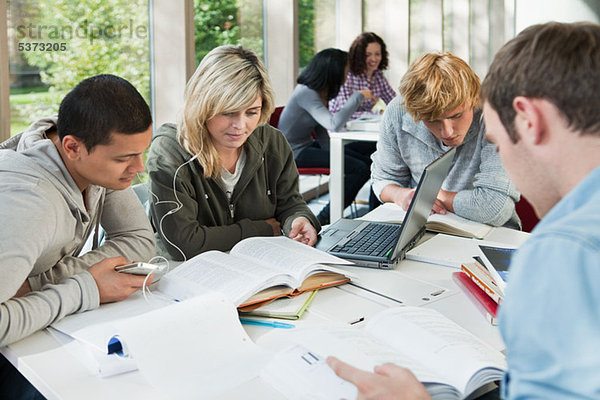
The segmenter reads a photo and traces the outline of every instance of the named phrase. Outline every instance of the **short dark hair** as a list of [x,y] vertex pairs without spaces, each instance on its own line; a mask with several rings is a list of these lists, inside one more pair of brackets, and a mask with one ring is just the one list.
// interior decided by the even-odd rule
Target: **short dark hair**
[[504,45],[496,55],[481,88],[481,100],[487,102],[497,112],[502,123],[512,141],[516,142],[518,138],[514,123],[516,113],[513,107],[514,97],[522,96],[547,100],[556,106],[570,128],[583,134],[600,134],[600,26],[590,23],[563,23],[551,22],[531,26],[522,31],[519,35]]
[[353,42],[349,50],[349,69],[352,74],[357,75],[364,73],[366,70],[366,49],[369,43],[378,43],[381,48],[381,61],[378,67],[379,70],[385,70],[388,66],[388,52],[385,44],[381,37],[372,32],[362,32]]
[[98,145],[104,145],[110,143],[111,133],[134,134],[146,131],[152,123],[151,112],[146,102],[133,85],[126,80],[117,76],[108,74],[102,74],[83,80],[65,96],[59,107],[57,129],[61,142],[66,135],[73,135],[82,141],[88,152]]
[[333,48],[329,48],[321,51],[316,54],[308,65],[301,73],[297,79],[297,83],[303,84],[316,91],[327,90],[327,100],[334,99],[337,95],[341,86],[345,80],[345,70],[348,60],[348,53],[342,50]]

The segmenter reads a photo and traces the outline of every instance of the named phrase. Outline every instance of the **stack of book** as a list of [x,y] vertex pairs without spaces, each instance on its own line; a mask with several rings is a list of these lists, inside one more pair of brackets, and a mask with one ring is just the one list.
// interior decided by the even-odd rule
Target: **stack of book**
[[244,307],[238,307],[239,314],[243,317],[247,316],[296,320],[301,318],[304,313],[309,307],[318,291],[317,289],[312,291],[306,291],[294,296],[284,297],[278,298],[271,302],[263,302]]
[[457,283],[485,315],[487,320],[493,325],[497,325],[497,309],[502,300],[504,295],[504,291],[496,282],[479,257],[475,257],[474,261],[470,263],[463,263],[461,266],[461,271],[453,273],[454,278]]

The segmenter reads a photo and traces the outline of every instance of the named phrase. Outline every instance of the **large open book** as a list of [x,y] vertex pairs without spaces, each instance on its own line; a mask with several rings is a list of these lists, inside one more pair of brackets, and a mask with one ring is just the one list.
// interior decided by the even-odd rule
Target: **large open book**
[[254,237],[243,240],[234,246],[229,254],[218,251],[205,252],[183,263],[163,276],[159,284],[160,292],[179,300],[190,298],[211,291],[223,292],[237,307],[244,307],[249,305],[268,302],[280,297],[291,296],[308,291],[342,284],[350,280],[344,271],[337,269],[332,265],[349,265],[347,261],[285,237]]
[[369,319],[364,329],[347,326],[332,325],[323,327],[311,327],[282,332],[275,330],[260,338],[256,343],[263,346],[283,348],[261,372],[261,377],[290,398],[356,398],[356,389],[335,376],[325,363],[326,356],[333,355],[361,369],[372,371],[374,366],[387,362],[392,362],[410,369],[425,386],[434,399],[457,399],[466,397],[485,384],[500,380],[506,368],[506,363],[503,355],[464,329],[434,310],[415,307],[400,307],[384,310]]
[[[492,226],[469,220],[449,212],[445,214],[431,214],[428,219],[426,225],[426,229],[430,231],[450,234],[460,236],[482,239],[491,231]],[[368,214],[363,218],[373,221],[401,223],[404,219],[406,212],[399,206],[393,203],[385,203]]]

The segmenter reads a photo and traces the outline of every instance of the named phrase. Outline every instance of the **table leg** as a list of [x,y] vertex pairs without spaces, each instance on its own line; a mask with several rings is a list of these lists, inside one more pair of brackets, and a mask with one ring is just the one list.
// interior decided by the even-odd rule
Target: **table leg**
[[343,208],[344,201],[343,197],[344,189],[344,140],[340,138],[330,137],[330,177],[329,182],[330,204],[330,221],[333,223],[342,217],[344,206]]

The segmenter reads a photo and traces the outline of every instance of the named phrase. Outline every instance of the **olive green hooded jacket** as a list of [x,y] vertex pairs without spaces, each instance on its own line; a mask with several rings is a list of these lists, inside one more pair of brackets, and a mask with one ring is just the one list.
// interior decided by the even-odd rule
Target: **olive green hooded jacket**
[[[176,260],[183,260],[182,251],[187,259],[208,250],[227,251],[244,238],[256,236],[273,236],[272,227],[263,220],[274,218],[280,222],[286,235],[289,231],[293,220],[301,215],[307,217],[318,232],[321,226],[300,195],[298,185],[298,174],[291,149],[282,133],[269,125],[261,125],[254,130],[244,145],[246,153],[246,164],[229,202],[220,179],[205,178],[200,163],[196,160],[179,167],[191,159],[191,155],[181,147],[177,140],[177,127],[173,124],[166,124],[160,127],[152,141],[147,163],[149,175],[151,217],[159,237],[171,257]],[[174,175],[178,169],[174,185]]]

